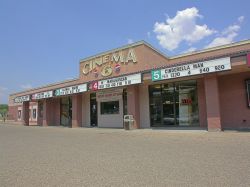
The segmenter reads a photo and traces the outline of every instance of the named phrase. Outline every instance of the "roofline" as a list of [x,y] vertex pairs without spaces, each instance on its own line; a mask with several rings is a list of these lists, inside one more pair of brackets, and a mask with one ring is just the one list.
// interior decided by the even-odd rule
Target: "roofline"
[[[250,39],[246,40],[245,40],[229,44],[213,47],[205,49],[192,52],[186,53],[171,57],[167,57],[164,53],[160,52],[159,50],[155,48],[150,44],[146,42],[143,40],[117,48],[95,55],[80,60],[80,64],[81,63],[90,59],[109,54],[116,51],[121,50],[140,45],[144,45],[150,48],[158,53],[167,59],[171,60],[188,56],[195,55],[202,53],[218,50],[227,48],[234,47],[247,44],[250,44]],[[79,80],[79,78],[72,78],[74,79],[70,79],[58,82],[45,85],[36,88],[28,89],[23,91],[17,92],[10,94],[10,96],[16,95],[27,92],[32,91],[33,91],[47,87],[49,87],[71,82]],[[160,68],[165,67],[165,65],[163,66],[157,67],[157,69]],[[166,66],[168,66],[167,63]],[[154,69],[153,67],[152,71]],[[146,70],[149,71],[151,70]],[[87,81],[90,82],[92,81]]]
[[121,47],[115,48],[111,50],[110,50],[94,55],[81,59],[80,60],[79,62],[80,64],[88,60],[102,56],[118,51],[141,45],[145,45],[147,46],[158,53],[166,58],[168,58],[165,54],[161,52],[145,41],[143,40],[139,40],[141,41],[133,42],[135,43],[125,45]]
[[146,46],[147,46],[161,55],[167,59],[170,59],[168,56],[156,48],[152,46],[152,45],[145,41],[143,41]]
[[250,44],[250,39],[246,40],[240,41],[239,42],[235,42],[228,44],[217,46],[201,50],[199,50],[191,52],[185,53],[178,55],[170,57],[169,58],[170,60],[179,58],[189,56],[198,54],[202,53],[209,52],[222,49],[233,47],[246,44]]
[[143,40],[138,41],[134,43],[125,45],[121,47],[120,47],[110,50],[94,55],[82,59],[81,58],[79,62],[80,64],[88,60],[102,56],[112,53],[116,51],[123,50],[128,48],[133,47],[140,45],[145,45],[147,46],[161,55],[167,59],[172,60],[170,59],[175,59],[188,56],[194,55],[207,52],[233,47],[246,44],[250,44],[250,39],[246,39],[248,40],[245,40],[228,44],[217,46],[201,50],[185,53],[178,55],[170,57],[169,57],[165,54],[159,50],[154,47],[150,44]]
[[72,82],[80,79],[78,78],[72,78],[74,79],[70,79],[66,80],[53,83],[44,85],[39,87],[29,89],[18,92],[13,93],[9,95],[11,96],[19,94],[26,92],[33,91],[47,87],[54,86],[65,83]]

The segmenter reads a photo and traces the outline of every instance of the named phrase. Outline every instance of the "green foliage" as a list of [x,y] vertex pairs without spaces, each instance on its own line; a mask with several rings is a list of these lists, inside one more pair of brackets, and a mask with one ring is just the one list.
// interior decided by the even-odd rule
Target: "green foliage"
[[1,118],[7,115],[8,109],[8,105],[4,104],[0,104],[0,118]]

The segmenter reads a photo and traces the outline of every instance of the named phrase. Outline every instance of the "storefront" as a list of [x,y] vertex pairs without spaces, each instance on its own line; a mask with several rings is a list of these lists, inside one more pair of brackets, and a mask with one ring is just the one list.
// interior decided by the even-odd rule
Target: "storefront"
[[105,79],[100,81],[96,81],[89,84],[89,89],[93,91],[90,95],[90,114],[91,126],[105,127],[114,128],[123,128],[123,116],[127,114],[127,92],[126,88],[127,86],[140,84],[142,81],[141,73],[137,74],[134,74],[126,76],[116,77],[118,78]]
[[60,99],[60,125],[62,126],[71,127],[72,125],[72,101],[71,97],[64,97]]
[[182,126],[199,126],[198,100],[197,89],[197,82],[194,80],[190,80],[186,81],[170,83],[149,85],[150,107],[150,113],[151,125],[152,127]]
[[122,128],[123,126],[123,113],[124,115],[123,106],[123,89],[114,89],[116,90],[101,91],[96,93],[97,105],[98,125],[100,127],[105,127]]
[[173,57],[169,58],[145,42],[139,42],[122,47],[80,60],[78,78],[17,93],[10,95],[9,104],[9,120],[26,125],[33,123],[44,126],[89,127],[114,128],[124,128],[123,121],[124,115],[132,115],[134,122],[134,128],[183,127],[187,128],[191,127],[204,128],[210,130],[237,129],[250,129],[249,89],[250,71],[250,40],[237,43]]

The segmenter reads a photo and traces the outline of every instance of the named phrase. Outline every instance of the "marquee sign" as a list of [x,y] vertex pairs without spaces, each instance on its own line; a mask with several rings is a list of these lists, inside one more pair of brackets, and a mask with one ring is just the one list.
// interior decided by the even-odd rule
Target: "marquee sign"
[[224,71],[232,69],[231,68],[230,57],[225,57],[227,58],[223,58],[207,61],[194,63],[182,65],[166,68],[167,69],[153,70],[151,73],[152,77],[152,81],[157,81],[161,80],[170,79],[188,76],[204,74],[208,73]]
[[82,85],[77,85],[69,87],[67,87],[55,90],[55,96],[59,96],[72,94],[79,93],[87,91],[87,84],[80,84]]
[[14,101],[16,103],[21,103],[25,101],[30,101],[30,95],[25,95],[27,96],[20,96],[15,98]]
[[130,48],[126,53],[124,50],[120,51],[117,51],[113,53],[94,58],[90,60],[83,62],[82,70],[83,75],[88,75],[89,73],[93,73],[95,77],[98,77],[100,73],[103,77],[111,76],[110,75],[114,72],[119,73],[120,69],[121,69],[121,65],[126,65],[129,63],[135,63],[137,62],[136,55],[133,48]]
[[41,99],[53,97],[53,91],[46,91],[48,92],[43,92],[34,94],[32,95],[32,99],[36,100]]
[[98,89],[102,89],[118,87],[123,86],[137,84],[141,83],[142,79],[141,81],[142,77],[141,79],[141,74],[139,73],[140,74],[135,74],[126,76],[122,76],[120,77],[114,78],[98,81],[97,84]]

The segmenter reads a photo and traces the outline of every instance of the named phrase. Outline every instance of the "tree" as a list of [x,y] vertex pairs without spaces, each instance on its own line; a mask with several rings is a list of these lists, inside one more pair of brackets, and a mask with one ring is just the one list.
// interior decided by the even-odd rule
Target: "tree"
[[7,117],[8,109],[8,105],[4,104],[0,104],[0,118],[5,119]]

